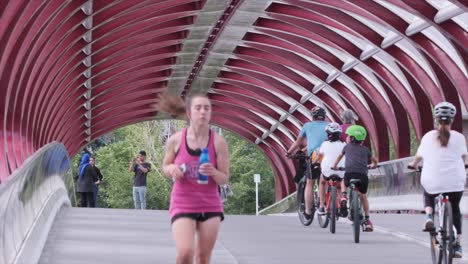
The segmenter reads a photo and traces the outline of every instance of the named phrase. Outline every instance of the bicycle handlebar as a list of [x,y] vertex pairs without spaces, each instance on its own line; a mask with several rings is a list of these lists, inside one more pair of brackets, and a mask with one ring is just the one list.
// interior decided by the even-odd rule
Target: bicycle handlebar
[[314,169],[318,168],[322,165],[321,164],[317,162],[313,163],[312,164],[310,156],[304,154],[298,153],[292,155],[287,153],[286,156],[291,159],[299,159],[303,158],[307,161],[306,162],[313,166]]
[[420,172],[422,171],[422,166],[413,167],[415,166],[408,165],[407,168],[411,170],[416,170]]

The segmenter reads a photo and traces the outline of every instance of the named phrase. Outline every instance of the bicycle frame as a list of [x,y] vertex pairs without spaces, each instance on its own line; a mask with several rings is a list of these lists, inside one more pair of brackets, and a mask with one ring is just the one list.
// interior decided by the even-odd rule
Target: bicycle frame
[[336,225],[336,219],[337,221],[339,215],[338,213],[338,209],[340,206],[340,202],[338,198],[338,190],[337,186],[341,183],[339,176],[333,174],[327,182],[326,203],[326,208],[327,216],[330,220],[330,231],[331,233],[335,233]]
[[[332,189],[333,187],[337,189],[338,190],[337,186],[341,182],[335,179],[331,179],[326,182],[327,186],[326,199],[326,206],[327,212],[329,212],[331,204],[331,195]],[[337,207],[339,207],[339,202],[337,198],[336,203]],[[335,176],[334,174],[333,176]]]

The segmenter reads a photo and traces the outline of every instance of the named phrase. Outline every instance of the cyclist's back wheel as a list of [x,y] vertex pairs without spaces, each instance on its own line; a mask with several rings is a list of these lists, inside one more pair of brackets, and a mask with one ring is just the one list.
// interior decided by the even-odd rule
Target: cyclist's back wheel
[[318,221],[320,227],[325,228],[328,226],[329,222],[329,215],[327,214],[321,215],[323,214],[317,213],[317,217]]
[[[317,215],[318,223],[320,227],[325,228],[328,226],[329,222],[329,216],[326,214],[323,215],[319,213],[317,213]],[[318,193],[314,193],[315,197],[314,203],[316,207],[316,209],[318,209],[320,205]],[[326,198],[324,202],[326,202],[327,199]]]
[[[435,264],[440,264],[445,263],[447,262],[443,262],[443,256],[444,256],[442,248],[444,246],[439,243],[439,233],[435,230],[431,231],[430,232],[430,243],[431,255],[432,263]],[[437,219],[437,224],[434,226],[441,226],[441,223],[443,223],[443,216],[439,214],[438,214],[436,219],[436,215],[434,215],[434,223],[436,223],[435,219],[436,221]]]
[[331,191],[330,208],[330,218],[329,216],[330,222],[330,231],[333,235],[335,232],[337,216],[336,218],[337,214],[336,200],[337,190],[335,186],[331,187]]
[[445,204],[444,217],[443,228],[444,232],[447,236],[443,243],[444,244],[445,242],[445,250],[443,250],[444,255],[446,255],[446,259],[448,264],[452,264],[453,259],[454,255],[454,247],[455,239],[453,223],[453,216],[451,204],[448,200]]
[[361,227],[360,221],[361,223],[360,216],[360,212],[359,195],[357,191],[353,191],[352,194],[352,208],[351,212],[353,219],[353,229],[354,241],[355,243],[359,243],[360,235],[360,225]]
[[440,246],[438,243],[436,238],[437,234],[438,233],[433,232],[432,233],[430,236],[430,245],[432,261],[433,264],[437,264],[442,263],[442,255],[440,250]]
[[305,223],[304,214],[303,214],[305,210],[305,205],[304,194],[306,182],[304,179],[300,181],[298,185],[296,201],[297,205],[297,211],[300,222],[303,224]]

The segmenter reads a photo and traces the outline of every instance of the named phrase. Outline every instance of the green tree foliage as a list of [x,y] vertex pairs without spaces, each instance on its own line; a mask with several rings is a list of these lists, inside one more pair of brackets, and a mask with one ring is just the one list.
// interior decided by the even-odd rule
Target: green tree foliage
[[244,140],[238,136],[232,133],[226,132],[224,136],[228,142],[230,158],[230,172],[231,178],[230,180],[234,194],[228,200],[225,204],[226,213],[233,214],[255,214],[255,184],[252,176],[257,173],[261,175],[261,181],[259,184],[259,208],[262,209],[270,205],[275,202],[274,181],[274,176],[270,165],[262,151],[254,145]]
[[[116,208],[133,208],[132,186],[133,182],[133,173],[128,172],[130,160],[141,150],[145,150],[147,154],[147,162],[151,162],[152,168],[147,177],[147,209],[169,209],[170,194],[172,186],[172,181],[164,177],[161,168],[164,152],[163,138],[164,128],[162,121],[150,121],[129,126],[115,130],[111,140],[104,146],[100,146],[95,152],[96,164],[100,169],[104,177],[104,184],[100,187],[99,202],[99,207]],[[262,180],[259,186],[259,205],[260,209],[268,206],[275,202],[274,185],[274,177],[269,163],[259,148],[234,134],[223,130],[223,135],[228,143],[231,163],[230,170],[231,179],[230,180],[234,195],[229,197],[225,205],[225,213],[230,214],[255,214],[255,185],[253,181],[253,174],[257,173],[261,174]],[[174,121],[173,130],[178,130],[186,124],[181,121]],[[76,172],[80,157],[78,155],[73,158],[73,171]]]

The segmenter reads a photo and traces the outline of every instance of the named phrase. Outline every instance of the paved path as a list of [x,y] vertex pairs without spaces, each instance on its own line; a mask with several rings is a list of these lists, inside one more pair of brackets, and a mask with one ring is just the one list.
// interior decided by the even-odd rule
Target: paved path
[[[336,234],[331,234],[328,229],[319,228],[315,221],[311,226],[305,227],[300,224],[295,214],[285,214],[273,216],[227,216],[224,222],[213,254],[212,263],[227,264],[233,263],[252,264],[275,263],[282,264],[289,263],[293,264],[312,263],[374,263],[383,264],[408,263],[415,264],[429,263],[429,250],[426,243],[427,239],[426,234],[418,231],[421,225],[422,215],[372,215],[377,231],[361,234],[361,244],[355,244],[352,239],[352,230],[347,222],[339,222]],[[54,224],[39,263],[165,263],[175,263],[175,250],[170,231],[169,217],[167,211],[155,211],[151,210],[141,211],[117,209],[99,209],[63,208]],[[468,250],[466,234],[463,249]],[[468,260],[458,260],[454,263],[468,263]],[[468,223],[464,220],[465,231]]]

